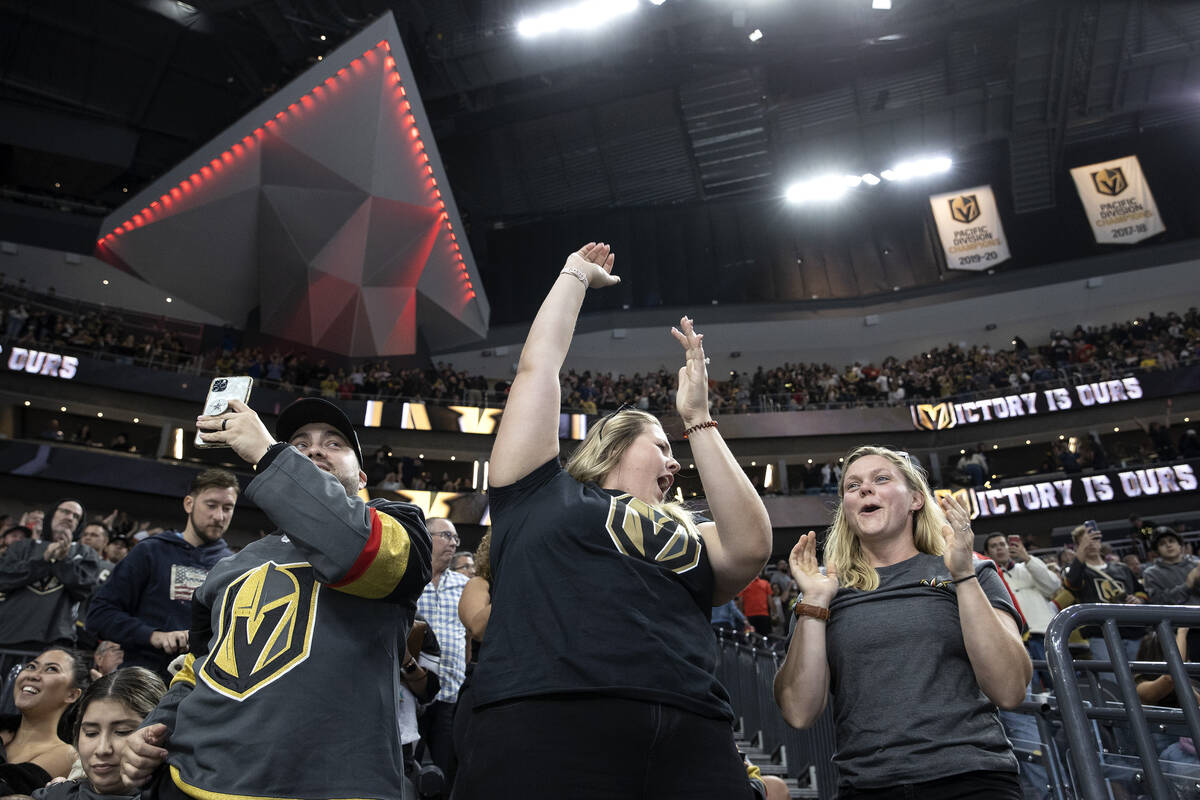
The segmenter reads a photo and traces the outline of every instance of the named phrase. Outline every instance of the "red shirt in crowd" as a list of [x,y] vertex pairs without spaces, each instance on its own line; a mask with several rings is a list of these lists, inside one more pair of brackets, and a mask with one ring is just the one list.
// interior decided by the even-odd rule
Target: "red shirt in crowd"
[[768,601],[771,594],[771,590],[769,582],[758,576],[738,595],[742,601],[744,615],[748,617],[757,616],[769,616],[769,610]]

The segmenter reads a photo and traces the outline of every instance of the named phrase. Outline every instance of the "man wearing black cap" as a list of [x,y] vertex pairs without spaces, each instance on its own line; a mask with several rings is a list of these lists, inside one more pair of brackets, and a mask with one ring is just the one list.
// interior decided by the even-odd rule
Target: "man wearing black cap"
[[1152,543],[1159,556],[1154,562],[1143,567],[1143,579],[1151,604],[1197,604],[1200,600],[1200,559],[1192,555],[1185,555],[1180,537],[1173,529],[1167,526],[1159,526],[1154,529]]
[[0,647],[23,650],[40,650],[50,645],[73,646],[75,634],[75,610],[78,603],[89,596],[98,583],[99,557],[92,548],[72,541],[84,518],[85,511],[81,502],[67,497],[52,506],[44,518],[40,540],[24,539],[13,542],[0,561]]
[[[366,482],[358,438],[342,410],[323,399],[299,399],[281,413],[273,438],[255,412],[235,399],[225,415],[198,418],[197,427],[205,441],[227,445],[258,471],[244,493],[280,527],[276,534],[250,544],[237,555],[218,563],[194,595],[190,652],[161,704],[129,739],[121,770],[128,783],[141,786],[153,777],[142,797],[267,797],[284,799],[397,798],[404,767],[397,723],[402,658],[417,599],[431,574],[431,543],[421,512],[410,504],[383,500],[363,501],[358,494]],[[270,751],[247,753],[250,742],[269,743]]]

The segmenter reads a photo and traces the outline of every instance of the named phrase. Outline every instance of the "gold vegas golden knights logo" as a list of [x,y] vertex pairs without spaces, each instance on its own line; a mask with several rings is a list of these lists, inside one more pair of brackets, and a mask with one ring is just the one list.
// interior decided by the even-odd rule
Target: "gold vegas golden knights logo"
[[280,565],[268,561],[235,579],[225,591],[221,603],[217,641],[199,673],[206,683],[222,695],[241,701],[278,679],[292,668],[307,659],[311,647],[319,590],[311,565],[306,563]]
[[682,574],[694,568],[699,562],[702,543],[698,535],[693,534],[670,517],[631,495],[627,494],[611,498],[606,527],[617,549],[625,555],[656,563],[677,573]]
[[973,491],[965,488],[956,490],[940,489],[933,490],[933,494],[936,500],[940,501],[943,496],[948,497],[953,497],[961,504],[969,509],[969,514],[971,519],[975,519],[980,515],[977,497]]
[[918,404],[911,407],[911,412],[915,428],[927,430],[943,430],[955,427],[957,420],[954,414],[952,405],[946,402],[934,404]]
[[976,194],[966,195],[953,198],[948,201],[952,218],[959,223],[967,224],[972,222],[978,218],[981,213]]
[[1110,169],[1105,169],[1090,173],[1095,187],[1098,192],[1105,195],[1115,196],[1120,194],[1127,188],[1128,184],[1121,167],[1115,167]]

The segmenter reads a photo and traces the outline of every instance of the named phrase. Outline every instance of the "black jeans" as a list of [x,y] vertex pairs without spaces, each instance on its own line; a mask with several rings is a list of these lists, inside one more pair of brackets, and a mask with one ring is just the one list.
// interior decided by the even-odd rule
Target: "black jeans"
[[422,742],[428,750],[432,762],[441,769],[445,779],[445,787],[443,797],[449,797],[454,781],[458,763],[453,735],[454,721],[457,704],[443,701],[434,701],[424,711],[418,720],[418,724]]
[[727,800],[752,796],[745,768],[735,746],[731,723],[658,703],[591,694],[563,694],[509,701],[476,710],[473,714],[453,796],[455,800],[562,800]]
[[848,787],[839,787],[837,800],[1024,800],[1017,774],[988,771],[979,771],[950,776],[932,781],[910,784],[903,784],[885,788],[855,789]]

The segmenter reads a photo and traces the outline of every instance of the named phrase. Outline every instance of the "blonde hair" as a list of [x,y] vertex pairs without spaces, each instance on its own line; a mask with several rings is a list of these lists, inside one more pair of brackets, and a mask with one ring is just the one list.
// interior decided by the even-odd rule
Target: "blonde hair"
[[[576,480],[582,483],[602,483],[609,474],[617,468],[624,453],[648,425],[660,425],[658,419],[649,413],[634,409],[624,409],[603,418],[589,430],[583,442],[568,459],[565,469]],[[698,536],[699,532],[690,512],[678,502],[665,502],[657,504],[647,504],[684,527],[691,535]]]
[[[862,446],[851,451],[844,459],[844,468],[847,472],[854,462],[866,456],[879,456],[890,462],[904,479],[910,490],[924,496],[924,505],[912,513],[913,542],[919,552],[940,556],[943,551],[942,526],[947,524],[945,516],[932,494],[924,469],[906,454],[879,446]],[[870,591],[879,588],[879,575],[869,563],[858,538],[851,530],[843,509],[845,504],[839,502],[832,525],[828,528],[824,559],[835,568],[841,587]],[[844,486],[840,483],[838,489],[839,498],[844,497]]]

